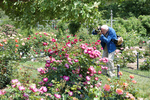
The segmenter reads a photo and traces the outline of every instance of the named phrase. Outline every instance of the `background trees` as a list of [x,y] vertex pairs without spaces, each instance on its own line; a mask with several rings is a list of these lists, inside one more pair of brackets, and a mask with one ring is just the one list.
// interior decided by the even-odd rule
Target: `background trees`
[[91,1],[85,0],[46,0],[3,0],[3,3],[1,3],[2,9],[6,12],[4,13],[10,17],[10,19],[17,21],[20,24],[22,24],[27,27],[36,26],[37,23],[44,25],[47,23],[50,23],[50,20],[55,19],[61,19],[64,21],[76,20],[77,21],[81,23],[85,22],[89,23],[91,22],[98,17],[99,17],[100,13],[99,11],[98,13],[98,5],[101,3],[97,1],[99,0],[89,0]]
[[[1,1],[0,2],[0,8],[4,11],[6,15],[8,15],[10,19],[15,21],[15,24],[24,29],[29,29],[37,26],[37,24],[44,25],[44,26],[47,24],[51,24],[53,19],[59,19],[62,21],[66,22],[70,22],[74,24],[76,23],[81,24],[88,25],[90,30],[91,29],[100,23],[102,24],[102,19],[110,19],[110,11],[113,10],[113,16],[114,18],[119,17],[124,19],[128,19],[130,17],[134,17],[138,18],[141,15],[146,15],[150,15],[150,1],[148,0],[89,0],[39,0],[3,0]],[[146,17],[140,17],[144,26],[147,30],[147,32],[149,32],[150,24],[149,20],[150,18],[148,16]],[[0,14],[1,17],[3,15],[1,14]]]

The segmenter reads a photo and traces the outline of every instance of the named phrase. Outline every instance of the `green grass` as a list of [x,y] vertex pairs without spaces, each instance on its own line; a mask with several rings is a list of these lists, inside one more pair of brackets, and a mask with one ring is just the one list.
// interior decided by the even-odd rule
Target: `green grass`
[[15,66],[14,64],[14,69],[15,69],[13,73],[14,73],[12,78],[14,79],[18,79],[21,83],[28,83],[26,82],[32,83],[36,83],[41,81],[42,79],[41,80],[40,75],[38,71],[37,72],[37,68],[44,67],[45,63],[46,62],[36,62],[29,61],[25,62],[20,62],[18,66]]
[[[137,70],[133,70],[125,68],[122,68],[124,69],[120,71],[124,72],[123,73],[123,77],[121,78],[125,78],[129,77],[130,74],[134,75],[135,77],[134,78],[137,82],[138,83],[134,85],[138,88],[139,88],[139,95],[140,93],[139,97],[146,98],[148,99],[146,100],[150,100],[150,78],[139,76],[142,75],[150,77],[150,71],[145,71]],[[129,71],[129,72],[122,71],[124,70],[128,71]],[[132,73],[128,73],[130,72]],[[136,74],[133,74],[134,73]],[[136,75],[137,74],[139,75]]]
[[146,70],[141,71],[140,69],[136,70],[138,69],[134,70],[129,68],[122,68],[121,71],[127,71],[129,73],[134,74],[138,74],[139,76],[142,75],[140,76],[145,76],[150,78],[150,71],[146,71]]
[[38,61],[36,62],[29,61],[25,62],[20,62],[20,66],[21,65],[29,67],[36,69],[42,67],[46,66],[45,65],[45,62]]

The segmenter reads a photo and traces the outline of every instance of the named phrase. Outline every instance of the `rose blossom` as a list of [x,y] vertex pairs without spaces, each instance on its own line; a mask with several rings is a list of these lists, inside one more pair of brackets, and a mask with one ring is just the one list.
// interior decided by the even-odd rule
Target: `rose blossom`
[[65,66],[67,68],[69,68],[69,64],[66,63]]
[[91,78],[88,76],[86,76],[86,80],[89,81],[90,81]]
[[50,87],[54,84],[52,83],[48,83],[48,87],[49,85]]
[[69,81],[69,76],[63,76],[63,79],[67,81]]
[[22,91],[26,90],[25,89],[25,87],[23,86],[19,86],[19,90]]
[[27,98],[29,97],[29,95],[25,93],[22,95]]
[[116,89],[116,93],[120,95],[123,94],[123,90],[121,89]]
[[61,98],[61,95],[57,94],[54,94],[54,95],[57,99]]
[[78,59],[74,59],[74,62],[78,62]]
[[37,69],[38,71],[38,73],[39,71],[41,75],[46,73],[44,69],[42,67]]
[[14,84],[18,83],[19,82],[18,79],[12,79],[11,83],[12,82]]
[[130,78],[133,79],[135,77],[132,75],[130,75]]
[[40,91],[45,92],[47,92],[47,88],[44,86],[43,85],[40,89]]
[[101,74],[103,72],[99,71],[98,70],[98,74]]
[[120,71],[119,70],[118,75],[121,75],[121,77],[123,73]]
[[136,81],[134,80],[132,80],[132,83],[136,83]]
[[69,96],[72,96],[74,94],[72,93],[74,92],[70,91],[68,92]]
[[45,65],[46,67],[50,67],[50,64],[46,63]]
[[111,88],[109,85],[105,84],[105,86],[103,87],[105,91],[108,91],[109,92]]
[[4,90],[0,90],[0,96],[5,94],[7,92]]
[[95,80],[98,81],[98,77],[95,77]]
[[46,82],[48,81],[48,78],[43,78],[43,81]]

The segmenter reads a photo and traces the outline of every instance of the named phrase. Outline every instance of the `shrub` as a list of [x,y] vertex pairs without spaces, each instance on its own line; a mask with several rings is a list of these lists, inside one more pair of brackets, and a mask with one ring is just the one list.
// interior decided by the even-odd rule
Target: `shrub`
[[75,35],[75,34],[79,29],[81,26],[82,25],[78,22],[72,21],[69,23],[68,29],[69,28],[70,32],[74,37]]
[[[116,21],[114,22],[113,27],[115,29],[116,33],[117,34],[123,37],[125,46],[131,47],[137,45],[140,45],[138,44],[141,39],[145,40],[144,39],[144,37],[147,33],[147,30],[146,29],[142,24],[140,20],[134,17],[130,17],[129,19],[125,20],[121,18],[115,18]],[[135,40],[137,41],[132,41]]]
[[11,81],[12,69],[11,63],[8,62],[10,61],[4,61],[6,60],[2,61],[4,60],[0,60],[0,89],[4,88],[5,86],[6,88],[6,84],[7,86],[10,82]]
[[142,70],[146,70],[149,71],[150,69],[150,58],[148,56],[143,63],[144,64],[140,65],[140,69]]
[[[86,43],[86,41],[83,42],[78,36],[71,36],[69,35],[65,37],[60,41],[56,41],[58,40],[54,38],[49,40],[47,46],[41,47],[48,52],[44,53],[49,56],[49,60],[46,60],[44,68],[41,67],[37,69],[41,75],[42,79],[41,78],[42,81],[38,83],[26,83],[26,80],[23,80],[23,83],[21,83],[15,79],[12,80],[11,85],[6,91],[6,92],[2,94],[0,98],[22,99],[42,99],[40,98],[47,99],[98,99],[102,97],[107,98],[107,97],[111,98],[119,98],[124,99],[127,92],[128,90],[131,95],[132,93],[132,97],[136,97],[136,93],[135,88],[131,86],[127,87],[127,90],[123,88],[123,80],[118,80],[114,82],[107,83],[107,87],[111,87],[109,92],[105,86],[102,90],[101,84],[102,82],[101,78],[104,76],[101,73],[102,69],[107,70],[106,62],[109,60],[106,58],[101,58],[101,50],[100,41],[96,39],[97,38],[93,36],[93,43]],[[118,88],[124,91],[123,94],[118,94],[120,90],[118,90]],[[24,76],[27,80],[29,74],[26,74]],[[127,81],[129,85],[131,82],[131,80]],[[32,36],[29,38],[33,38]],[[96,49],[99,48],[99,50]],[[132,88],[131,90],[129,89]]]
[[14,26],[6,24],[5,24],[1,26],[0,27],[0,32],[1,32],[7,36],[10,35],[8,36],[12,36],[12,34],[16,34],[15,35],[17,34],[16,28]]
[[[146,29],[147,33],[147,34],[145,35],[150,36],[150,16],[146,15],[148,16],[144,15],[140,15],[138,18],[141,22],[143,27]],[[141,30],[142,30],[142,29],[141,28]]]

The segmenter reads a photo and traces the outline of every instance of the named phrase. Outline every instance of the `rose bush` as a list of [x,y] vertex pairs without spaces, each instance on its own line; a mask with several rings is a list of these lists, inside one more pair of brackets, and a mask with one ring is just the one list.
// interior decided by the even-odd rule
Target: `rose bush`
[[150,57],[147,57],[142,64],[141,66],[140,64],[140,69],[143,70],[149,71],[150,69]]
[[[74,99],[72,98],[85,99],[89,98],[91,99],[95,98],[106,97],[107,96],[102,94],[104,93],[105,95],[105,90],[101,92],[101,82],[100,77],[104,75],[98,75],[101,74],[101,69],[105,69],[105,66],[101,66],[103,65],[107,62],[107,58],[102,59],[100,55],[98,55],[102,53],[97,50],[93,47],[97,48],[91,44],[83,44],[77,41],[79,40],[75,38],[72,41],[68,40],[66,44],[65,42],[61,44],[62,49],[57,50],[57,44],[54,50],[49,50],[50,56],[50,60],[46,60],[45,68],[39,68],[38,70],[43,77],[43,81],[39,82],[43,87],[43,85],[47,87],[48,87],[48,92],[55,96],[54,97],[52,96],[53,100],[55,98],[63,99],[62,98]],[[115,90],[115,94],[116,92],[120,95],[122,95],[122,89],[119,88]],[[107,84],[106,89],[110,90],[110,89]],[[113,97],[110,92],[110,95],[108,96]],[[118,98],[117,94],[114,98]],[[125,98],[125,96],[121,96],[121,98]],[[57,41],[54,41],[54,45],[55,43]]]
[[[87,43],[82,41],[82,40],[75,36],[76,37],[70,36],[64,37],[61,41],[54,38],[51,38],[49,41],[39,42],[39,46],[41,49],[41,45],[44,51],[45,49],[45,55],[49,56],[49,60],[46,61],[44,68],[38,68],[38,72],[39,72],[43,80],[38,83],[26,84],[21,83],[16,79],[11,82],[12,85],[8,87],[5,94],[5,92],[1,93],[1,98],[5,98],[28,99],[78,99],[97,99],[105,97],[122,98],[120,99],[127,98],[124,94],[128,91],[129,96],[130,95],[135,96],[137,95],[133,92],[129,90],[125,91],[122,87],[123,82],[128,83],[129,85],[128,81],[121,80],[117,80],[113,82],[109,81],[104,87],[101,86],[102,84],[101,76],[102,78],[103,76],[101,73],[102,69],[107,71],[107,67],[106,64],[108,60],[107,58],[101,58],[101,50],[104,48],[101,48],[99,40],[92,41],[91,45]],[[19,47],[19,44],[17,47],[16,44],[18,44],[18,40],[13,40],[16,47],[15,48]],[[35,48],[31,46],[31,50],[35,50]],[[132,82],[136,83],[136,80]],[[134,88],[134,86],[132,90],[136,89]],[[27,39],[27,41],[29,40],[31,39]],[[122,75],[121,73],[120,71],[120,75]],[[133,76],[131,76],[132,78],[133,80]],[[35,53],[33,54],[36,54],[36,50]]]
[[121,67],[126,67],[127,65],[127,63],[134,63],[137,59],[137,52],[139,55],[138,56],[139,58],[143,58],[144,56],[144,51],[141,51],[143,50],[138,47],[132,47],[128,48],[130,47],[126,47],[124,48],[119,48],[122,50],[117,49],[115,54],[116,56],[114,59],[114,63],[117,64],[119,63]]
[[102,96],[103,97],[107,98],[107,99],[111,98],[109,99],[116,99],[123,100],[128,99],[135,100],[138,96],[138,90],[135,86],[134,84],[136,84],[136,80],[134,80],[134,76],[132,75],[131,75],[125,80],[124,80],[121,78],[123,74],[122,72],[117,73],[120,75],[120,79],[111,80],[109,77],[108,80],[105,84],[102,90],[103,91]]

